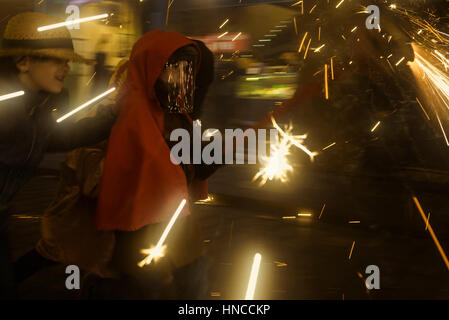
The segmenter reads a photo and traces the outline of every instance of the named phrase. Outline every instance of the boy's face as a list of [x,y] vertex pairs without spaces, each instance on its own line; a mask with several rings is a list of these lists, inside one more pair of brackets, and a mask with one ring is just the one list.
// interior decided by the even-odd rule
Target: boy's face
[[55,58],[47,58],[25,57],[16,62],[16,64],[20,72],[19,77],[31,90],[40,91],[45,91],[50,93],[57,94],[61,92],[64,84],[64,81],[70,70],[68,63],[68,60],[63,60]]

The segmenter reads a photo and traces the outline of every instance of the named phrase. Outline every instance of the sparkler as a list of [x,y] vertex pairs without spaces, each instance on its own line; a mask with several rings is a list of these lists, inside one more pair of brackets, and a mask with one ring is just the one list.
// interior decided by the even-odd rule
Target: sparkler
[[95,102],[99,100],[116,90],[116,88],[114,87],[92,99],[75,109],[58,119],[57,120],[58,124],[59,123],[70,117],[74,114],[77,113],[88,106]]
[[254,298],[254,294],[257,282],[261,259],[261,255],[257,252],[254,257],[251,273],[247,290],[245,297],[245,300],[253,300]]
[[45,26],[39,27],[36,29],[40,32],[58,28],[77,24],[106,18],[110,15],[106,13],[100,15],[92,16],[84,18],[76,19],[59,23]]
[[168,224],[163,233],[156,246],[150,249],[142,249],[141,253],[149,255],[145,259],[138,263],[138,267],[142,267],[151,263],[153,259],[157,260],[164,255],[165,248],[164,243],[170,231],[173,226],[186,203],[186,199],[183,199]]
[[439,252],[448,270],[449,270],[449,261],[447,257],[432,228],[430,224],[428,224],[428,220],[427,220],[421,205],[416,197],[413,197],[413,200],[425,223],[426,222],[427,223],[429,232]]
[[23,91],[19,91],[15,92],[3,95],[0,96],[0,101],[2,101],[18,97],[23,95],[26,93]]

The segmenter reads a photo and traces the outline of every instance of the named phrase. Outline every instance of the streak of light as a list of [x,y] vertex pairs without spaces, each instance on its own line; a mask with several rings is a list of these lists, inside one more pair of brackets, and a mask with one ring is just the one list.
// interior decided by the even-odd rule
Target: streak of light
[[209,194],[207,195],[209,196],[205,199],[195,201],[194,205],[195,204],[206,204],[211,203],[214,199],[213,195]]
[[298,31],[297,26],[296,17],[294,17],[294,26],[296,35],[298,35]]
[[138,264],[139,267],[142,267],[151,263],[154,258],[156,260],[162,256],[165,248],[164,243],[171,229],[185,205],[187,200],[183,199],[175,212],[169,222],[157,244],[156,247],[149,249],[145,249],[140,252],[149,255],[140,262]]
[[298,213],[297,216],[304,217],[310,217],[313,215],[310,213]]
[[98,20],[106,18],[110,15],[106,13],[100,15],[92,16],[84,18],[76,19],[63,22],[55,24],[39,27],[36,29],[40,32],[58,28],[73,25],[90,21]]
[[300,44],[300,46],[298,50],[298,53],[300,53],[302,49],[304,42],[308,34],[308,32],[305,32],[305,33],[302,40]]
[[92,76],[90,78],[86,84],[87,87],[95,76],[96,74],[96,73],[95,71]]
[[344,1],[345,0],[341,0],[336,6],[335,8],[338,8]]
[[304,56],[304,61],[306,59],[310,44],[312,39],[310,38],[306,48]]
[[23,91],[19,91],[15,92],[3,95],[0,96],[0,101],[2,101],[18,97],[23,95],[26,93]]
[[321,26],[319,26],[318,29],[318,39],[320,42],[321,34]]
[[330,66],[331,64],[331,79],[334,80],[334,74],[333,61],[333,57],[331,57],[330,62],[331,60]]
[[425,230],[429,229],[428,228],[428,225],[430,217],[430,213],[429,211],[426,221],[426,225]]
[[327,101],[329,99],[328,84],[328,66],[329,65],[325,64],[325,97]]
[[274,264],[278,267],[285,267],[288,265],[285,263],[277,261],[274,261]]
[[296,216],[283,216],[282,219],[296,219]]
[[361,222],[357,220],[352,220],[354,221],[350,221],[347,223],[352,224],[358,224]]
[[416,99],[416,100],[424,113],[428,120],[430,120],[430,117],[429,117],[427,112],[426,111],[418,98],[417,96]]
[[315,4],[311,9],[309,12],[310,15],[316,7],[318,5]]
[[374,132],[380,124],[382,122],[380,121],[379,120],[371,130],[371,132]]
[[405,58],[406,57],[402,57],[395,65],[396,66],[398,66]]
[[319,47],[315,49],[314,48],[314,52],[318,52],[326,45],[324,44]]
[[353,250],[355,245],[355,241],[353,241],[352,245],[348,259],[350,260],[352,256]]
[[356,26],[350,31],[353,32],[359,27]]
[[436,113],[437,119],[439,123],[440,127],[445,139],[447,146],[449,146],[449,142],[446,134],[441,122],[439,117],[438,114],[439,113]]
[[59,123],[70,117],[74,114],[80,111],[90,105],[101,99],[111,93],[117,89],[114,87],[92,99],[75,109],[71,111],[57,120],[58,124]]
[[258,277],[261,259],[261,255],[257,252],[254,257],[253,263],[252,266],[251,273],[245,297],[245,300],[253,300],[254,298],[254,294],[257,283],[257,279]]
[[220,25],[219,29],[222,29],[229,21],[229,19],[227,19]]
[[223,37],[227,34],[228,34],[228,31],[225,32],[216,38],[218,38],[219,39]]
[[323,151],[330,148],[335,145],[336,145],[336,142],[334,142],[329,145],[323,148],[322,151]]
[[233,41],[235,41],[242,33],[243,32],[239,32],[232,40]]
[[393,55],[391,54],[387,56],[387,60],[388,59]]
[[322,208],[318,219],[320,219],[324,211],[326,204],[324,204]]
[[[449,261],[443,249],[434,232],[432,227],[429,223],[428,226],[428,230],[443,260],[448,270],[449,270]],[[416,197],[413,197],[413,200],[425,223],[427,221],[423,210],[419,201]]]

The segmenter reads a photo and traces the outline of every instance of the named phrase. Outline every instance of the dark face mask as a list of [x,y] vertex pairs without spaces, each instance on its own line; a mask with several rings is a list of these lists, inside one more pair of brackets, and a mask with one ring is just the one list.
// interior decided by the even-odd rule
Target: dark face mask
[[184,47],[174,53],[166,64],[155,85],[156,94],[162,107],[170,113],[192,113],[194,109],[195,74],[197,54],[196,50],[192,47]]

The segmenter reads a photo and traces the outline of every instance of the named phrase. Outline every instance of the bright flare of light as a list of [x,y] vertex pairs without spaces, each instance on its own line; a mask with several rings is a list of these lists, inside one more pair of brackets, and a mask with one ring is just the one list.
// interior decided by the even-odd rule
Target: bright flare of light
[[24,95],[26,93],[23,91],[19,91],[15,92],[3,95],[0,96],[0,101],[2,101],[10,99]]
[[116,90],[116,88],[114,87],[92,99],[75,109],[58,119],[57,120],[58,124],[71,116],[76,113],[80,111],[93,103],[94,103],[99,100]]
[[165,249],[164,243],[170,231],[173,226],[186,203],[186,199],[183,199],[169,222],[157,244],[155,247],[148,249],[142,249],[141,253],[149,255],[145,259],[138,263],[138,267],[142,267],[151,263],[154,258],[156,260],[164,255],[164,247]]
[[211,203],[214,199],[214,197],[212,195],[208,194],[208,197],[205,199],[199,200],[194,203],[196,204],[206,204]]
[[261,255],[257,252],[254,257],[251,273],[247,290],[245,297],[245,300],[253,300],[254,298],[254,294],[257,282],[261,259]]
[[110,15],[106,13],[104,14],[98,15],[84,18],[76,19],[59,23],[40,27],[36,29],[40,32],[58,28],[63,27],[90,21],[103,19],[108,17]]
[[299,135],[295,136],[291,135],[293,129],[292,125],[286,128],[285,131],[280,128],[273,117],[271,119],[274,127],[278,132],[280,136],[275,145],[270,145],[270,156],[263,159],[264,165],[254,177],[253,182],[260,178],[261,180],[258,186],[262,186],[269,180],[275,179],[285,183],[288,179],[287,173],[294,170],[290,164],[287,157],[290,153],[291,146],[296,146],[307,154],[310,158],[312,162],[317,153],[311,151],[301,143],[308,137],[305,135]]
[[272,123],[275,129],[277,129],[281,136],[286,138],[287,139],[294,145],[306,153],[310,158],[313,162],[315,155],[316,157],[317,153],[311,151],[306,147],[302,144],[303,140],[307,138],[307,135],[294,136],[290,136],[288,132],[291,132],[293,128],[290,126],[289,130],[286,132],[283,131],[276,122],[274,118],[272,117],[271,116]]

